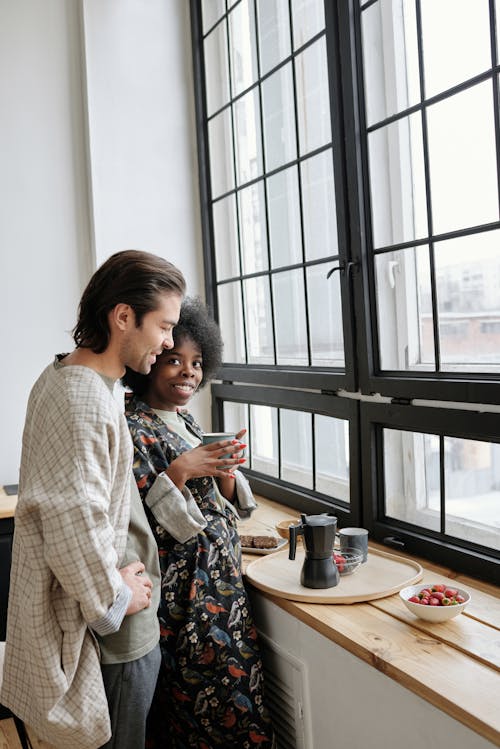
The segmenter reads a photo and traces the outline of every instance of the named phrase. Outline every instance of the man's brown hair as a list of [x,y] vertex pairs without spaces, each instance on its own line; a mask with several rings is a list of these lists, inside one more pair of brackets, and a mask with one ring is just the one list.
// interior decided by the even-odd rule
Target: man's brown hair
[[138,250],[125,250],[114,254],[103,263],[93,275],[83,293],[79,306],[77,323],[72,333],[76,346],[82,348],[89,348],[95,353],[102,353],[108,347],[110,336],[108,314],[116,305],[121,303],[130,305],[136,316],[136,325],[140,326],[143,315],[158,308],[160,294],[167,292],[183,297],[186,289],[185,279],[180,271],[170,262],[156,255]]

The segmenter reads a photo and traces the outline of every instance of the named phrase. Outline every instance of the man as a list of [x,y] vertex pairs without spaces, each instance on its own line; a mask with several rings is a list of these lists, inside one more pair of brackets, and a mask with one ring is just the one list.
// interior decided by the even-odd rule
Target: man
[[47,741],[59,749],[95,749],[103,745],[117,749],[144,749],[145,717],[151,703],[160,662],[157,611],[159,596],[158,554],[132,475],[133,450],[127,423],[113,393],[115,382],[124,374],[126,366],[146,375],[162,350],[173,346],[172,335],[186,286],[182,275],[173,265],[154,255],[138,251],[123,251],[112,256],[95,272],[82,296],[77,324],[73,332],[76,347],[72,353],[58,356],[44,371],[31,391],[24,430],[18,503],[16,511],[3,685],[0,700]]

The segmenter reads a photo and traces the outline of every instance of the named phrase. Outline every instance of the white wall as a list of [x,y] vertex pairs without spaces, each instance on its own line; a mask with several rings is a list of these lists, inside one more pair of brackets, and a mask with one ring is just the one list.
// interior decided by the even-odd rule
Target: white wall
[[[133,247],[157,252],[179,265],[186,275],[190,293],[203,293],[188,1],[169,0],[0,0],[0,350],[2,354],[0,385],[4,403],[1,423],[0,484],[17,483],[22,430],[28,393],[34,381],[55,352],[69,350],[79,297],[93,269],[114,251]],[[208,396],[192,409],[204,425],[209,423]]]

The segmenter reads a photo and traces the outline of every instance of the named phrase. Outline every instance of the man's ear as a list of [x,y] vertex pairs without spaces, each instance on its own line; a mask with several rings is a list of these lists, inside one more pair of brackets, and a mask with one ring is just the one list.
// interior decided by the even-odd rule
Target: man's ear
[[112,325],[122,332],[135,326],[135,315],[134,311],[130,305],[122,303],[118,303],[109,313],[109,319],[110,325]]

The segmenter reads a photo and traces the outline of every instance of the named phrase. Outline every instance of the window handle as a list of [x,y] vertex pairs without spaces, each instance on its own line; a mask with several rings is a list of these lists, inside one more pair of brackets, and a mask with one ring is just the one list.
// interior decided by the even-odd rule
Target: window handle
[[404,549],[405,545],[404,541],[396,537],[392,536],[388,536],[388,537],[383,538],[383,543],[387,545],[402,549]]
[[332,276],[334,272],[339,271],[344,274],[345,268],[345,267],[343,263],[340,264],[330,269],[327,274],[326,277],[328,279]]
[[[335,271],[339,271],[344,274],[345,270],[345,263],[341,263],[337,266],[335,266],[328,271],[326,278],[329,279]],[[347,264],[347,273],[349,277],[354,269],[358,269],[360,264],[359,261],[349,261]]]

